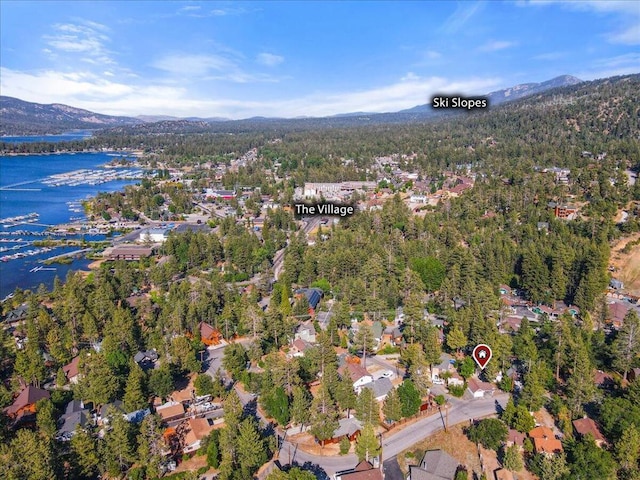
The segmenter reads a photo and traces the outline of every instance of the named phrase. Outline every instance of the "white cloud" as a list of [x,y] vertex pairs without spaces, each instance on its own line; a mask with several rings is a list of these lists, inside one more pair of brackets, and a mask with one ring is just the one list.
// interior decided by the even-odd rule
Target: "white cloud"
[[[169,80],[178,80],[182,82],[201,81],[226,81],[236,83],[257,83],[262,82],[273,83],[282,80],[269,74],[247,72],[242,68],[241,63],[243,59],[241,55],[229,50],[223,52],[221,48],[221,53],[211,54],[188,54],[174,53],[166,55],[152,62],[151,66],[170,75]],[[278,59],[267,59],[272,62]]]
[[479,1],[474,3],[463,2],[459,2],[455,10],[443,23],[439,30],[441,33],[450,34],[454,34],[463,28],[464,28],[467,23],[483,6],[484,2]]
[[442,54],[438,52],[433,50],[430,50],[425,53],[425,57],[428,59],[433,60],[438,59],[442,57]]
[[106,34],[110,31],[107,26],[91,21],[80,20],[76,23],[53,24],[53,33],[42,37],[47,42],[47,47],[43,51],[51,55],[57,54],[74,55],[80,55],[82,60],[88,63],[114,64],[115,63],[111,57],[111,52],[107,49],[106,44],[110,41],[110,37]]
[[345,92],[320,92],[287,99],[262,100],[204,97],[191,91],[183,84],[175,85],[124,83],[123,77],[107,77],[84,72],[64,73],[55,71],[21,72],[5,68],[0,68],[0,87],[3,94],[40,103],[62,103],[101,113],[122,115],[159,114],[185,116],[244,118],[258,115],[291,117],[302,116],[323,116],[356,111],[378,112],[395,111],[428,102],[434,93],[453,93],[476,94],[487,92],[501,84],[501,80],[496,78],[476,78],[459,81],[438,77],[422,77],[410,72],[394,83],[365,90]]
[[198,77],[205,75],[212,71],[222,71],[226,69],[236,69],[237,65],[234,61],[221,55],[207,54],[191,54],[170,54],[158,59],[151,64],[153,67],[177,76]]
[[284,61],[284,57],[277,55],[269,53],[260,53],[256,59],[257,63],[270,67],[276,66],[280,64]]
[[517,43],[508,41],[490,41],[477,48],[480,51],[487,52],[491,52],[498,51],[513,47],[517,45]]

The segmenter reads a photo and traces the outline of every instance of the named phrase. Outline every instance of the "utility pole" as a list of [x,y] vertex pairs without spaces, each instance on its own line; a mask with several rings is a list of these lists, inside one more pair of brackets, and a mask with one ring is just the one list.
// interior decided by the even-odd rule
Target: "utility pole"
[[448,400],[445,404],[445,432],[448,432],[449,426],[449,405]]
[[383,434],[382,432],[377,436],[379,436],[380,442],[379,465],[379,469],[382,474],[382,478],[384,479],[383,457]]

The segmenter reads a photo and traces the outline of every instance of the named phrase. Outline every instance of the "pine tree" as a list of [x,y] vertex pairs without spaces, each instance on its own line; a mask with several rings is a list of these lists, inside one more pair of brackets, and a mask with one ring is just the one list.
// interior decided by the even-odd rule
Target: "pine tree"
[[56,422],[54,416],[54,406],[50,399],[42,399],[37,404],[36,415],[36,419],[39,432],[48,440],[52,440],[57,430]]
[[570,376],[567,382],[567,395],[569,405],[574,417],[579,416],[583,410],[583,406],[594,398],[597,392],[596,387],[593,381],[593,366],[587,349],[583,341],[576,342],[574,353],[574,361]]
[[422,342],[425,360],[431,371],[432,365],[439,364],[442,352],[439,337],[439,330],[433,326],[429,326],[427,330]]
[[107,472],[112,476],[119,476],[135,459],[131,434],[131,425],[122,417],[122,415],[111,415],[110,430],[105,434],[103,446],[102,456],[106,461]]
[[522,470],[524,466],[522,456],[518,446],[514,444],[509,447],[507,447],[504,453],[503,464],[504,468],[511,471],[518,471]]
[[624,374],[624,379],[627,380],[627,375],[629,370],[633,364],[634,360],[640,355],[640,319],[635,311],[631,309],[625,316],[623,324],[618,334],[614,343],[614,366]]
[[146,392],[146,375],[140,366],[134,362],[133,362],[128,376],[123,399],[124,405],[127,412],[131,412],[145,408],[148,404],[148,398]]
[[71,449],[73,453],[72,458],[82,476],[92,477],[96,474],[98,466],[101,462],[98,451],[96,439],[89,433],[79,426],[78,426],[75,433],[71,438]]
[[396,390],[392,389],[387,395],[384,402],[383,408],[383,412],[385,419],[388,423],[394,423],[402,418],[402,405],[400,399]]
[[354,345],[358,351],[362,352],[362,363],[364,368],[366,368],[366,363],[367,353],[371,354],[375,346],[375,341],[371,327],[365,323],[361,323],[355,336],[354,341]]
[[459,353],[461,349],[465,348],[468,342],[467,338],[461,329],[457,327],[455,327],[449,331],[446,337],[446,341],[447,345],[451,350],[455,350]]
[[356,403],[357,397],[353,388],[353,384],[349,376],[345,374],[339,377],[336,387],[333,392],[333,396],[341,410],[346,410],[348,411],[356,407]]
[[640,470],[640,466],[638,462],[640,458],[640,428],[637,426],[632,424],[623,430],[621,437],[615,446],[615,456],[623,470],[629,473],[629,478],[636,478],[631,474],[636,474],[637,475]]
[[418,413],[421,403],[421,395],[411,380],[405,380],[398,388],[398,394],[402,407],[402,415],[405,417],[409,417]]
[[243,407],[239,397],[235,389],[232,389],[227,396],[223,403],[224,412],[225,428],[227,428],[231,431],[236,431],[239,425],[243,415]]
[[311,410],[311,423],[309,431],[313,435],[320,441],[323,446],[325,441],[331,439],[335,431],[339,425],[337,412],[329,391],[323,383],[320,388],[312,403]]
[[373,425],[367,423],[364,427],[361,433],[356,440],[355,452],[358,457],[359,461],[366,460],[366,461],[379,455],[380,451],[380,445],[378,440],[376,437]]
[[295,423],[299,424],[302,430],[304,425],[308,423],[310,419],[310,413],[309,409],[311,404],[307,391],[301,386],[296,386],[293,390],[293,397],[291,409],[291,415],[292,419]]
[[140,433],[138,436],[138,456],[147,476],[153,478],[158,477],[162,474],[161,467],[164,458],[163,453],[164,442],[162,434],[161,419],[156,414],[146,416],[140,426]]
[[254,419],[250,417],[242,421],[239,428],[237,443],[237,457],[239,466],[242,473],[242,478],[251,478],[252,474],[267,460],[267,454],[264,442],[260,435],[257,425]]
[[213,430],[209,435],[207,443],[206,456],[207,454],[207,464],[212,467],[217,469],[220,464],[220,430]]
[[356,403],[356,417],[364,424],[370,424],[372,425],[378,423],[379,417],[379,409],[378,404],[374,397],[373,390],[369,388],[363,388],[357,398]]

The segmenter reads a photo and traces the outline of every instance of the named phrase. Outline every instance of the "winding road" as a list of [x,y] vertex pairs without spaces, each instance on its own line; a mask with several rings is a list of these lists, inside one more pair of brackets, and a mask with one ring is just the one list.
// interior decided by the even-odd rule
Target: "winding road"
[[[383,461],[392,458],[404,450],[421,441],[444,428],[444,410],[442,415],[437,414],[422,418],[387,437],[383,436],[382,449]],[[281,445],[279,456],[280,462],[285,464],[290,462],[300,464],[311,463],[319,466],[331,477],[337,472],[353,468],[358,462],[357,457],[353,454],[342,456],[324,456],[311,454],[297,448],[295,442],[291,442],[285,438]],[[471,419],[477,419],[489,416],[497,413],[497,402],[504,408],[509,398],[509,394],[498,394],[493,397],[465,401],[456,399],[449,407],[449,426],[467,422]]]

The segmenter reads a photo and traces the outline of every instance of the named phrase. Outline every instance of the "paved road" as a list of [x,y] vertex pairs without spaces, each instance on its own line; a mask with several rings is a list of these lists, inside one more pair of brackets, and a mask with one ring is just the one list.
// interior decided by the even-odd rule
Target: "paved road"
[[[444,420],[437,414],[419,420],[388,437],[383,439],[383,461],[390,459],[402,451],[423,440],[432,434],[444,429]],[[331,477],[335,472],[353,468],[358,462],[356,455],[334,456],[323,456],[310,454],[295,448],[297,447],[286,439],[282,444],[279,456],[281,463],[287,463],[291,457],[291,461],[300,464],[309,463],[319,465]],[[499,394],[494,397],[473,400],[468,402],[460,401],[452,404],[449,410],[449,425],[452,426],[459,423],[466,423],[471,419],[481,418],[496,413],[496,400],[504,407],[509,397],[505,394]]]

